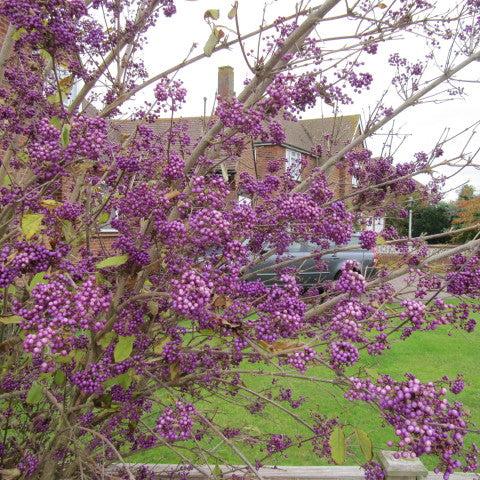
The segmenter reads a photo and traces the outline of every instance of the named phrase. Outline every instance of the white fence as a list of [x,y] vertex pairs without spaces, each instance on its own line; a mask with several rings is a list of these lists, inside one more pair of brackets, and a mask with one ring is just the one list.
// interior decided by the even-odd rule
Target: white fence
[[[198,466],[188,471],[180,473],[178,466],[163,464],[147,464],[143,467],[148,467],[158,480],[167,480],[181,477],[196,480],[211,478],[225,478],[238,477],[251,479],[276,480],[365,480],[363,468],[356,466],[290,466],[264,467],[256,470],[256,474],[241,466],[231,467],[221,467],[222,474],[218,471],[218,467],[210,466]],[[386,480],[443,480],[443,476],[428,471],[419,459],[395,459],[391,451],[381,451],[378,456],[380,462],[383,466],[386,473]],[[474,474],[466,474],[458,473],[450,476],[450,480],[478,480],[478,476]],[[133,473],[143,465],[137,464],[125,464],[124,468]]]

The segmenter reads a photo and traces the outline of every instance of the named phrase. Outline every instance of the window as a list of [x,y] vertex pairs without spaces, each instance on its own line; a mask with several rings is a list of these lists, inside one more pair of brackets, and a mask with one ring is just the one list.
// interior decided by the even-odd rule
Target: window
[[[111,226],[112,221],[118,218],[118,210],[113,209],[108,216],[108,211],[105,210],[104,209],[99,219],[101,223],[100,226],[100,233],[115,233],[119,231]],[[109,195],[108,187],[104,182],[98,185],[102,205],[107,199],[108,193]]]
[[243,194],[239,194],[238,197],[238,203],[242,205],[251,205],[252,203],[252,199],[248,196]]
[[60,91],[61,89],[63,103],[65,107],[69,107],[78,94],[80,90],[79,80],[75,80],[74,75],[64,68],[60,66],[56,68],[56,77],[58,80]]
[[295,150],[290,149],[286,149],[286,172],[290,175],[293,180],[299,180],[302,167],[302,154]]
[[118,212],[119,211],[116,210],[112,211],[108,219],[104,224],[100,225],[100,232],[103,233],[116,233],[119,231],[118,230],[111,226],[111,222],[117,218],[118,218]]

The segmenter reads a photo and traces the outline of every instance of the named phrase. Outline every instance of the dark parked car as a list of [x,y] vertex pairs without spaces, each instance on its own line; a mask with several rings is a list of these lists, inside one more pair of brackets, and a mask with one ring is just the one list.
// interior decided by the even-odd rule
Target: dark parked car
[[341,270],[344,263],[349,260],[355,260],[359,265],[359,270],[365,277],[369,278],[374,274],[376,261],[374,252],[361,248],[359,241],[359,234],[354,234],[347,245],[337,246],[332,243],[329,250],[335,250],[320,256],[325,265],[325,269],[320,271],[317,266],[316,258],[311,255],[319,248],[318,245],[311,243],[293,243],[289,248],[287,252],[280,257],[276,255],[272,255],[266,260],[252,267],[249,278],[254,279],[259,279],[268,284],[276,283],[278,279],[275,266],[279,263],[285,260],[291,260],[288,266],[297,268],[301,285],[306,288],[311,287],[318,286],[324,281],[337,279],[340,274]]

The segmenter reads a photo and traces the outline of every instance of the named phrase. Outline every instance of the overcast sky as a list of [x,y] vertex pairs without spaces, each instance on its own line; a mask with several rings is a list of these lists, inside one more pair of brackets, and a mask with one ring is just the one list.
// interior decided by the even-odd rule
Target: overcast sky
[[[157,73],[183,60],[194,42],[198,45],[193,54],[201,53],[211,30],[203,18],[204,11],[211,8],[219,8],[222,16],[218,22],[234,28],[234,22],[226,18],[233,2],[229,0],[176,0],[178,14],[169,20],[161,20],[158,25],[149,35],[149,42],[145,52],[145,61],[150,73]],[[404,140],[395,157],[398,161],[410,159],[413,153],[421,150],[429,151],[447,128],[452,134],[479,120],[480,88],[474,83],[464,83],[469,97],[437,104],[431,103],[419,106],[397,117],[395,125],[404,135]],[[182,116],[194,116],[203,114],[203,97],[207,98],[208,114],[211,110],[216,91],[218,66],[231,65],[235,70],[235,87],[238,94],[242,89],[242,84],[249,72],[237,47],[229,51],[222,51],[181,71],[178,76],[185,84],[189,93],[187,103],[182,111]],[[378,56],[367,56],[368,63],[364,69],[374,74],[374,82],[370,91],[354,97],[354,104],[343,108],[342,113],[347,114],[360,113],[364,118],[368,113],[369,106],[375,105],[379,97],[390,84],[393,70],[386,65],[386,59],[392,51],[401,51],[411,62],[421,59],[426,47],[421,39],[396,41],[380,47]],[[263,5],[263,0],[239,0],[239,20],[242,33],[256,29],[260,25]],[[292,14],[296,2],[292,0],[269,0],[266,19],[271,20],[278,16]],[[470,168],[447,183],[447,189],[452,189],[467,180],[480,190],[480,176],[478,171]],[[320,35],[339,34],[339,26],[342,31],[351,28],[351,22],[342,19],[341,24],[332,22],[321,26]],[[330,112],[321,104],[304,114],[304,118],[314,118],[320,116],[329,116]],[[460,77],[480,80],[480,67],[477,63]],[[447,153],[455,154],[464,146],[466,135],[446,148]],[[369,141],[368,146],[376,154],[380,154],[383,135]],[[387,102],[393,107],[400,103],[400,99],[392,94]],[[473,151],[480,145],[477,136],[466,150]],[[446,195],[450,199],[457,197],[454,191]],[[321,3],[316,0],[313,5]],[[445,174],[452,173],[445,170]]]

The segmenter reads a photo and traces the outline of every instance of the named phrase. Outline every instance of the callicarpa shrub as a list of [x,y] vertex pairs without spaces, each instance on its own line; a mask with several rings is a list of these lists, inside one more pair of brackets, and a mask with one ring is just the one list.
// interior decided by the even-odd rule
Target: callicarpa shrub
[[[256,2],[236,2],[224,12],[209,8],[199,22],[206,22],[212,33],[182,61],[162,72],[150,72],[142,58],[148,35],[173,21],[180,36],[184,20],[198,5],[178,0],[0,0],[0,14],[8,26],[0,51],[0,206],[0,479],[63,479],[150,478],[149,468],[127,465],[136,453],[156,447],[177,460],[181,476],[203,464],[243,464],[237,476],[258,476],[259,466],[282,461],[291,449],[302,448],[317,462],[363,464],[367,478],[380,480],[384,472],[373,456],[377,449],[390,448],[402,459],[431,454],[446,479],[454,471],[475,471],[478,458],[468,411],[455,397],[466,387],[462,375],[420,380],[407,371],[404,377],[376,375],[363,367],[362,359],[381,354],[418,332],[442,327],[473,332],[480,293],[480,239],[431,255],[424,238],[400,239],[393,228],[368,233],[368,220],[391,211],[403,216],[406,199],[413,194],[426,201],[439,201],[447,165],[460,171],[474,160],[466,146],[449,155],[445,144],[458,136],[447,134],[410,158],[394,158],[393,149],[366,150],[364,142],[406,110],[428,101],[464,97],[463,79],[480,58],[480,4],[477,0],[437,3],[424,0],[333,0],[302,2],[281,18],[268,8],[258,31],[241,32],[239,17],[263,12]],[[295,178],[282,157],[271,159],[262,176],[241,168],[241,154],[255,141],[277,145],[286,142],[285,122],[294,122],[314,106],[336,113],[366,94],[376,80],[389,91],[367,112],[359,135],[337,146],[327,133],[309,153],[320,161]],[[176,119],[189,98],[182,77],[190,66],[229,48],[244,60],[249,73],[238,96],[219,96],[212,117],[204,117],[201,134],[194,138],[186,122]],[[348,249],[353,232],[363,228],[361,247],[372,251],[382,243],[399,254],[400,263],[379,266],[376,278],[365,278],[355,261],[346,262],[337,279],[306,290],[300,281],[302,266],[292,261],[288,248],[294,242],[311,242],[318,269],[324,268],[322,255]],[[389,433],[388,445],[374,443],[360,422],[346,418],[344,407],[333,413],[303,393],[301,380],[314,384],[319,397],[326,394],[350,404],[365,404]],[[275,257],[278,282],[267,286],[251,274],[256,265]],[[338,193],[331,182],[339,169],[356,180],[356,189]],[[254,427],[256,417],[276,415],[274,432]],[[245,412],[246,424],[228,414],[231,404]],[[282,429],[283,418],[298,425],[294,436]],[[167,38],[155,46],[160,53],[175,41]],[[426,186],[413,180],[420,173],[430,177]],[[234,180],[228,177],[227,163],[236,167]],[[412,290],[408,298],[397,296],[406,286]]]

